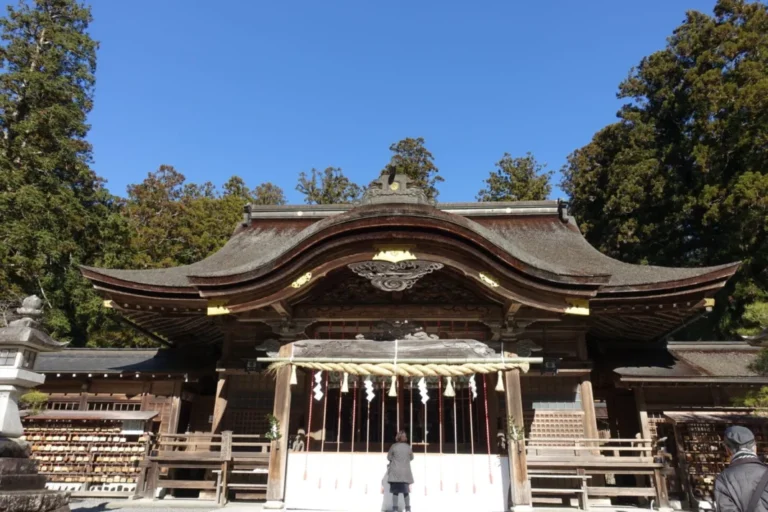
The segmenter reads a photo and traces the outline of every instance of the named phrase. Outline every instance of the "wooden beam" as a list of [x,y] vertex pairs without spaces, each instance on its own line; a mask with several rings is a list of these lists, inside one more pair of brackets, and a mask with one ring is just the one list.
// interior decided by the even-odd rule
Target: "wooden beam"
[[595,439],[599,438],[599,432],[597,426],[592,384],[588,377],[583,379],[582,380],[580,385],[582,406],[584,413],[584,431],[586,439]]
[[522,305],[522,304],[517,302],[511,301],[506,301],[504,305],[504,319],[508,319],[513,316],[518,312]]
[[[269,469],[266,499],[268,504],[267,508],[274,509],[276,504],[282,504],[284,500],[288,449],[288,431],[290,419],[291,388],[290,384],[291,366],[287,365],[277,371],[275,386],[275,395],[273,413],[280,423],[282,437],[277,441],[272,442],[272,448],[269,455]],[[279,351],[279,356],[288,357],[291,353],[291,344],[284,344]]]
[[[524,439],[517,440],[509,439],[507,443],[508,447],[511,496],[511,506],[518,509],[532,507],[531,483],[528,477],[526,447]],[[520,373],[517,368],[504,373],[506,388],[506,393],[505,397],[507,414],[519,428],[524,428],[524,422]]]
[[122,323],[123,323],[139,333],[145,336],[159,344],[168,347],[174,347],[173,343],[159,336],[137,324],[127,318],[123,314],[119,314],[114,317]]
[[227,390],[228,376],[225,374],[220,374],[217,386],[211,431],[214,434],[220,433],[222,427],[222,423],[226,412],[227,402]]
[[174,387],[169,422],[166,431],[170,434],[175,434],[178,430],[178,425],[180,417],[182,380],[179,380],[174,383]]
[[483,305],[468,307],[457,305],[447,306],[443,304],[425,305],[398,305],[394,308],[390,305],[325,306],[313,305],[297,305],[293,307],[294,320],[309,319],[320,322],[339,320],[378,321],[394,318],[406,318],[410,320],[439,320],[472,321],[487,319],[499,319],[502,314],[502,308],[497,305]]
[[638,412],[641,431],[641,435],[643,439],[651,439],[651,432],[648,417],[647,408],[644,391],[643,387],[636,387],[634,390],[636,405]]
[[282,300],[271,304],[271,307],[283,318],[292,318],[292,309],[290,305],[286,301]]
[[580,361],[588,361],[588,353],[586,340],[586,336],[583,333],[578,336],[576,348],[577,348],[577,356]]

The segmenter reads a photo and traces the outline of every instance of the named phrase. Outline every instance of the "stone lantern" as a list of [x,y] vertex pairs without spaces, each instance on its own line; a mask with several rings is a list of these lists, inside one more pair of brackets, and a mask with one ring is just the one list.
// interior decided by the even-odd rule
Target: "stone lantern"
[[25,298],[21,308],[17,309],[18,318],[12,321],[5,327],[0,328],[0,510],[12,512],[69,512],[69,493],[45,490],[45,477],[38,474],[36,461],[30,459],[30,445],[22,439],[23,433],[18,406],[18,399],[27,390],[43,383],[46,377],[33,371],[38,353],[60,350],[65,344],[54,341],[40,326],[38,321],[42,314],[42,301],[35,296]]

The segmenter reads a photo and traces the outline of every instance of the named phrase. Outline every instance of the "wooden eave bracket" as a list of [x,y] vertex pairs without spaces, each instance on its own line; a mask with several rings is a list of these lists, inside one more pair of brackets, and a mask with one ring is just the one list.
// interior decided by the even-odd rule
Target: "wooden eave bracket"
[[568,305],[564,312],[567,314],[584,316],[588,316],[590,314],[589,309],[589,301],[584,299],[572,299],[570,298],[565,300]]
[[229,314],[230,310],[226,307],[228,302],[227,300],[214,299],[208,301],[207,308],[207,316],[216,316]]
[[271,304],[271,306],[280,316],[284,318],[289,319],[293,316],[292,313],[292,309],[290,305],[284,300],[278,301]]

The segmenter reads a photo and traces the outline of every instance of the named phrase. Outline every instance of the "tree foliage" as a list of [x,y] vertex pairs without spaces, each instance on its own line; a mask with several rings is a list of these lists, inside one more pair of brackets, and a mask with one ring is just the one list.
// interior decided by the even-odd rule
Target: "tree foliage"
[[103,264],[117,259],[118,236],[103,237],[118,222],[116,200],[103,188],[101,179],[90,169],[91,147],[84,139],[89,129],[85,119],[92,106],[97,43],[87,33],[91,18],[90,9],[73,0],[37,0],[8,8],[8,16],[0,20],[2,44],[0,52],[0,283],[5,297],[36,293],[44,298],[46,309],[45,320],[53,335],[62,340],[85,339],[89,326],[88,308],[97,298],[77,270],[77,264]]
[[599,131],[588,145],[571,154],[565,167],[563,187],[571,197],[571,207],[588,239],[604,252],[626,261],[670,265],[714,265],[743,259],[744,265],[728,291],[732,300],[718,301],[716,329],[723,335],[730,335],[738,326],[745,303],[768,300],[768,144],[768,5],[742,0],[718,0],[712,17],[692,10],[669,39],[666,48],[643,59],[619,87],[619,97],[628,100],[618,113],[619,121]]
[[430,199],[437,199],[438,195],[437,184],[445,180],[438,175],[439,169],[435,166],[433,154],[426,149],[424,137],[406,138],[389,146],[393,154],[390,161],[381,173],[388,174],[394,169],[397,174],[405,174],[411,181],[411,186],[423,189]]
[[746,305],[744,314],[742,318],[742,327],[739,331],[739,334],[746,336],[755,335],[768,328],[768,302],[757,302]]
[[233,176],[225,183],[220,192],[213,183],[193,184],[187,183],[185,176],[171,166],[162,165],[157,171],[150,173],[143,182],[128,187],[128,195],[122,212],[131,233],[131,261],[129,266],[133,268],[160,268],[194,263],[208,256],[223,246],[230,237],[241,216],[244,204],[284,204],[285,200],[281,189],[270,183],[263,184],[251,191],[240,177]]
[[342,204],[351,203],[360,198],[363,191],[361,187],[353,183],[345,176],[340,168],[330,167],[321,172],[314,168],[310,172],[309,177],[305,172],[301,172],[296,190],[303,194],[305,203],[310,204]]
[[486,186],[477,194],[477,200],[482,202],[495,201],[525,201],[546,200],[551,190],[550,181],[553,171],[545,169],[546,165],[538,163],[532,153],[528,153],[523,157],[512,157],[509,153],[505,153],[501,159],[496,164],[497,169],[491,172],[485,182]]
[[733,399],[733,405],[741,407],[745,407],[754,408],[760,415],[768,415],[768,387],[763,386],[755,390],[749,390],[744,396]]

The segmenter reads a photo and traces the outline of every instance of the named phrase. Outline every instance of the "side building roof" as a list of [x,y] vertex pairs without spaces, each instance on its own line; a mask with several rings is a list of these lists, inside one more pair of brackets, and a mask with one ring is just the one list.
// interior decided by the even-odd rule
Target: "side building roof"
[[83,373],[106,374],[137,373],[157,373],[174,374],[200,372],[208,370],[212,371],[215,366],[214,362],[209,362],[185,351],[173,349],[97,349],[72,348],[59,352],[39,353],[34,370],[43,373]]
[[668,342],[666,350],[639,350],[623,356],[612,354],[608,356],[614,367],[614,371],[619,382],[627,386],[648,384],[681,383],[715,383],[768,384],[768,376],[762,376],[750,369],[750,365],[756,361],[760,349],[743,342]]

